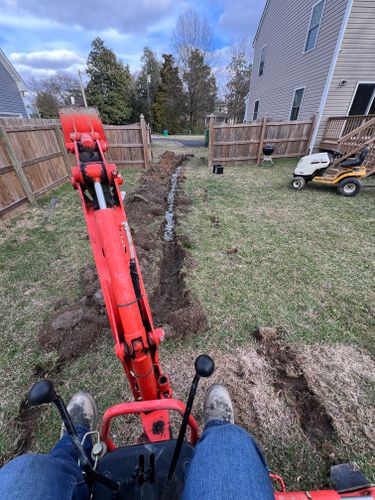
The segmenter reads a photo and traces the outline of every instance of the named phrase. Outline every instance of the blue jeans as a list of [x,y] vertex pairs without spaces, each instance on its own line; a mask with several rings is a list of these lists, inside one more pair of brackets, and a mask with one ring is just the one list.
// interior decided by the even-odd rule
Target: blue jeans
[[[34,454],[25,454],[14,459],[3,466],[0,470],[0,499],[6,500],[89,500],[89,491],[78,463],[78,456],[69,435],[65,433],[48,455]],[[77,434],[81,440],[88,429],[82,426],[76,426]],[[91,441],[85,440],[85,449],[88,454],[91,450]]]
[[[187,475],[183,500],[274,500],[273,490],[265,461],[255,442],[250,435],[237,426],[217,421],[208,424],[196,447]],[[0,469],[0,495],[2,500],[89,500],[89,492],[77,462],[77,455],[69,437],[65,434],[48,455],[27,454],[16,458]],[[81,439],[87,429],[78,426],[78,434]],[[86,451],[90,451],[87,444]]]
[[193,457],[190,463],[185,485],[183,500],[274,500],[274,493],[266,463],[254,439],[240,427],[220,421],[211,421],[207,425],[194,451]]

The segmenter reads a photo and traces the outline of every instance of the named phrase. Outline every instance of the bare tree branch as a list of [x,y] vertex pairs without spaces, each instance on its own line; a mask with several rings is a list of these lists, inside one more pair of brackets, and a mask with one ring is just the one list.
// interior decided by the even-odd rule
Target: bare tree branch
[[172,33],[171,42],[172,50],[176,60],[183,71],[187,68],[189,59],[193,50],[198,48],[205,58],[212,49],[213,45],[213,30],[205,17],[199,16],[199,14],[192,9],[187,9],[184,13],[179,16],[175,27]]

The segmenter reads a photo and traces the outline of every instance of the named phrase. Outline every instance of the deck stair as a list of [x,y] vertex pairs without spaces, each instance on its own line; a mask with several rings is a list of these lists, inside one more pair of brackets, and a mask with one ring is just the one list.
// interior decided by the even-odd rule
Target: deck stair
[[341,168],[339,164],[349,158],[360,153],[365,146],[369,147],[369,153],[364,163],[367,168],[367,172],[366,177],[375,174],[375,117],[372,117],[337,140],[332,144],[333,148],[343,152],[326,171],[324,176],[329,177],[334,176]]

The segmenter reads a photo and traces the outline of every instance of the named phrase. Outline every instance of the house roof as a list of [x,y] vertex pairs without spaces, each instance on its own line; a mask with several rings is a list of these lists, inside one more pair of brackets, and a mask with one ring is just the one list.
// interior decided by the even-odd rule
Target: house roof
[[24,92],[28,91],[28,88],[23,80],[19,74],[9,60],[1,49],[0,50],[0,63],[4,66],[15,81],[20,92]]
[[263,23],[264,18],[266,13],[266,11],[270,2],[270,0],[266,0],[266,2],[263,11],[260,21],[258,25],[257,31],[253,40],[253,47],[255,43],[260,30]]

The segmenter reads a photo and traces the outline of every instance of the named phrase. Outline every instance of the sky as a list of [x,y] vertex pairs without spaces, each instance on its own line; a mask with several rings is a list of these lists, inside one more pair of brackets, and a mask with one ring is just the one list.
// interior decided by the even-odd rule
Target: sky
[[178,16],[190,7],[207,18],[214,30],[214,51],[218,54],[225,54],[232,41],[244,37],[253,38],[264,6],[265,0],[85,0],[72,0],[68,2],[53,0],[0,0],[0,47],[4,52],[27,83],[31,77],[44,78],[62,71],[76,75],[79,68],[83,71],[92,40],[98,36],[102,38],[107,46],[113,50],[119,58],[129,65],[132,72],[136,72],[139,68],[143,47],[148,46],[160,57],[163,53],[171,51],[170,37]]

